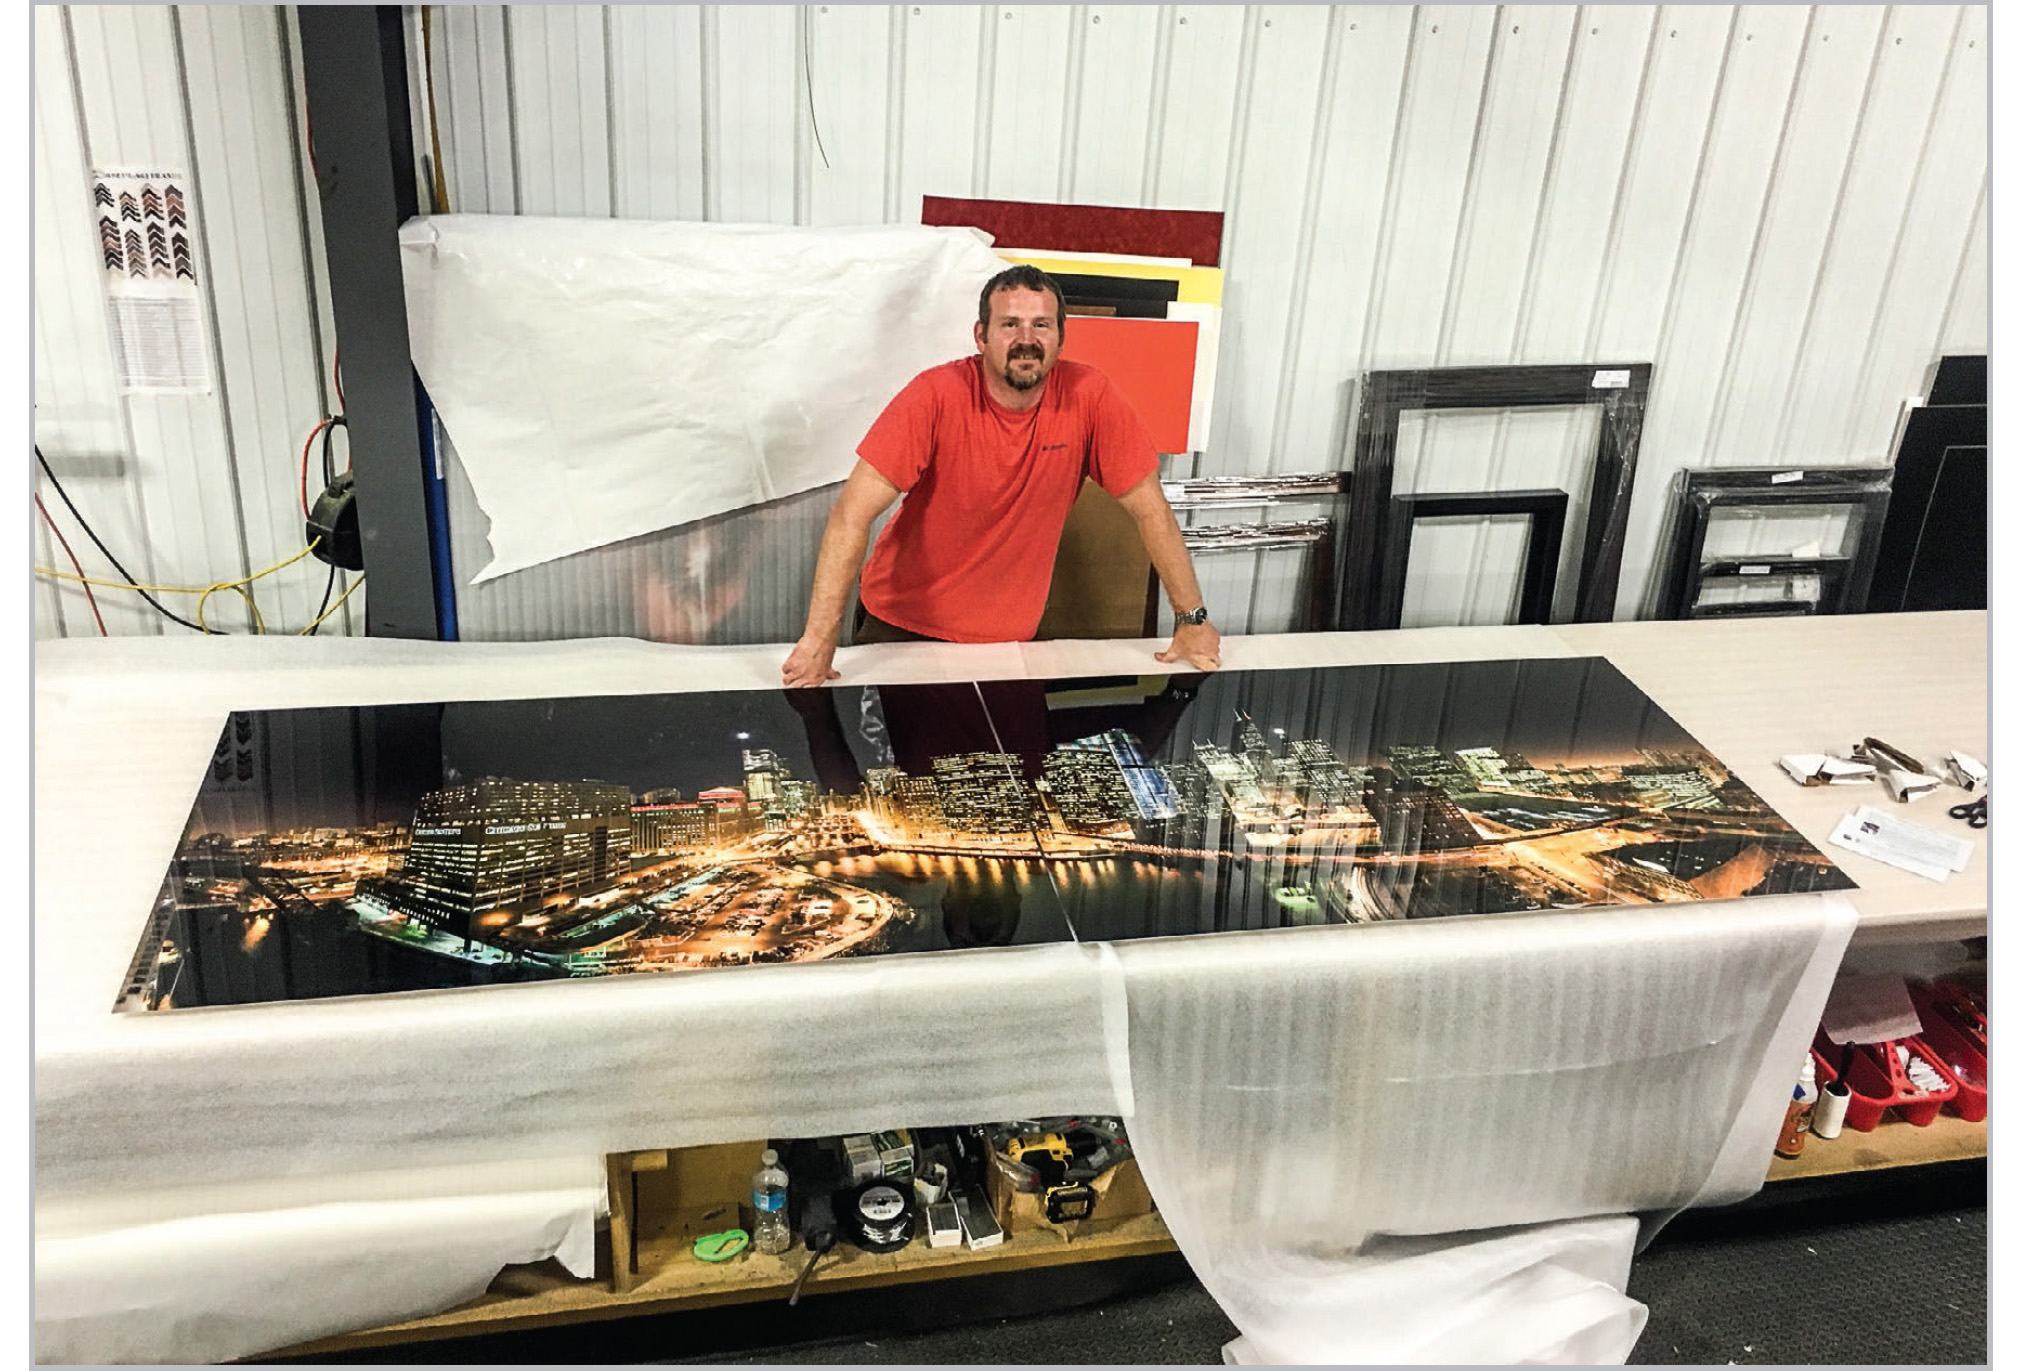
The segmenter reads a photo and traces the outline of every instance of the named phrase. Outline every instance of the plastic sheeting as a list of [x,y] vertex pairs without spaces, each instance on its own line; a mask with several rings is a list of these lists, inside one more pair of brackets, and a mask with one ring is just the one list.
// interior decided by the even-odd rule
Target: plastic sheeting
[[[691,649],[624,643],[461,645],[385,641],[123,640],[45,648],[37,686],[35,1101],[38,1355],[45,1360],[202,1360],[249,1354],[462,1302],[503,1262],[581,1256],[604,1151],[1081,1112],[1128,1115],[1147,1177],[1184,1252],[1246,1336],[1232,1356],[1269,1360],[1620,1360],[1638,1313],[1619,1293],[1631,1214],[1744,1195],[1759,1185],[1790,1080],[1854,917],[1843,902],[1816,897],[1092,945],[985,949],[897,958],[131,1015],[109,1010],[228,708],[744,688],[776,683],[780,649]],[[851,680],[974,679],[1111,660],[1140,644],[913,646],[848,651],[838,662]],[[1501,654],[1543,632],[1511,630],[1465,640],[1452,632],[1231,642],[1231,665]],[[1043,1023],[1063,1051],[1038,1054],[1004,1023]],[[104,820],[109,795],[120,797],[116,841]],[[1422,1292],[1409,1318],[1395,1292]]]
[[883,407],[919,370],[972,352],[977,291],[1005,265],[975,230],[897,226],[823,228],[446,214],[410,221],[401,232],[413,360],[489,520],[493,557],[474,583],[549,560],[840,481],[850,470],[856,445]]

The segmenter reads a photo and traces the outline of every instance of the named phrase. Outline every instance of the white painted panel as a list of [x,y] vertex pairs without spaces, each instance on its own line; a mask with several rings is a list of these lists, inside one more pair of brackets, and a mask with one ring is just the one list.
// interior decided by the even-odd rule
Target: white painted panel
[[1060,201],[1064,184],[1068,69],[1071,52],[1079,52],[1077,7],[1050,5],[1009,5],[996,8],[986,90],[983,141],[984,195],[990,198]]
[[1149,203],[1172,209],[1228,210],[1228,175],[1238,124],[1239,92],[1246,67],[1246,7],[1233,5],[1179,5],[1168,10],[1167,63],[1152,133]]
[[1405,592],[1400,621],[1402,627],[1505,624],[1513,621],[1518,608],[1530,521],[1522,516],[1494,516],[1486,518],[1429,518],[1416,522],[1404,584]]
[[1325,149],[1313,210],[1313,233],[1295,302],[1274,469],[1288,471],[1343,469],[1350,465],[1355,384],[1368,365],[1361,348],[1369,330],[1366,315],[1380,245],[1399,99],[1414,12],[1408,5],[1359,8],[1344,25],[1336,50],[1337,76],[1317,131]]
[[[134,443],[132,477],[143,522],[127,536],[148,546],[148,569],[126,560],[129,569],[160,584],[207,584],[244,575],[248,569],[232,477],[233,457],[218,390],[205,394],[137,394],[124,397]],[[85,125],[86,156],[96,168],[155,167],[188,172],[194,163],[188,137],[186,97],[175,11],[167,6],[77,6],[69,10]],[[254,622],[234,596],[211,598],[202,622],[237,631],[249,630]],[[192,235],[202,276],[205,272],[210,205],[200,183],[193,198]],[[213,279],[200,280],[200,306],[206,325],[214,323]],[[179,598],[169,605],[191,619],[196,619],[194,598]],[[101,526],[100,533],[118,550],[123,543]]]
[[700,220],[705,216],[704,115],[700,6],[625,5],[611,7],[613,191],[614,215],[627,218]]
[[[130,445],[114,377],[87,167],[77,123],[62,10],[45,6],[35,11],[34,347],[33,438],[87,518],[134,574],[147,576],[145,524],[132,502]],[[36,637],[97,634],[82,588],[41,578],[34,603]],[[37,474],[34,488],[88,575],[111,578],[117,574],[91,544],[53,487]],[[94,592],[110,633],[157,633],[162,622],[132,593],[104,590]],[[35,564],[75,574],[75,569],[37,518]]]
[[810,133],[820,132],[812,154],[806,156],[809,191],[809,223],[820,226],[877,224],[887,221],[888,135],[891,129],[892,29],[897,22],[890,6],[838,5],[806,7],[802,12],[815,116]]
[[611,214],[611,160],[605,68],[605,12],[598,6],[508,5],[506,11],[516,139],[520,212],[537,215],[604,216]]
[[[1777,463],[1847,462],[1855,456],[1843,450],[1850,403],[1889,413],[1895,409],[1893,396],[1854,396],[1886,281],[1886,271],[1909,209],[1901,190],[1916,174],[1951,39],[1960,17],[1957,7],[1910,6],[1891,14],[1888,34],[1878,24],[1871,45],[1873,72],[1843,192],[1822,261],[1818,290],[1798,350],[1798,367],[1771,451]],[[1820,34],[1821,43],[1843,36],[1829,30]],[[1890,40],[1906,34],[1913,40],[1904,45]]]
[[[1653,32],[1614,220],[1590,351],[1597,358],[1655,359],[1683,261],[1691,209],[1706,168],[1710,122],[1721,81],[1729,33],[1738,16],[1732,7],[1688,5],[1661,8]],[[1669,371],[1653,383],[1667,383]]]
[[437,7],[437,110],[450,206],[453,211],[511,213],[518,210],[506,5],[453,5]]
[[[261,6],[185,6],[178,9],[189,76],[190,113],[197,156],[196,183],[201,201],[224,402],[247,557],[254,571],[278,563],[304,547],[299,449],[322,415],[321,369],[303,241],[303,207],[294,192],[297,174],[277,9]],[[270,630],[303,627],[314,619],[328,579],[328,566],[311,557],[251,587]],[[323,483],[311,460],[310,499]]]
[[1870,5],[1816,8],[1804,42],[1797,84],[1741,307],[1743,313],[1721,378],[1710,439],[1710,459],[1715,465],[1771,465],[1780,460],[1776,441],[1798,365],[1805,320],[1817,301],[1825,252],[1842,207],[1859,118],[1870,89],[1875,43],[1885,11]]
[[797,141],[804,119],[797,54],[799,31],[794,7],[782,5],[723,5],[706,7],[704,18],[705,89],[714,103],[708,119],[705,153],[710,169],[708,217],[720,222],[795,224],[799,179]]
[[1942,332],[1939,351],[1943,354],[1985,354],[1989,349],[1989,270],[1985,198],[1977,206],[1972,221],[1972,231],[1962,257],[1960,269]]
[[[1987,128],[1986,6],[1968,6],[1948,45],[1947,70],[1915,178],[1904,193],[1909,207],[1874,332],[1874,344],[1864,364],[1856,394],[1877,401],[1851,409],[1845,448],[1862,460],[1888,460],[1896,415],[1895,399],[1922,394],[1926,375],[1941,349],[1941,332],[1963,254],[1985,214],[1985,189],[1988,163]],[[1892,24],[1886,39],[1893,46],[1914,44],[1918,38]]]
[[897,206],[899,222],[919,223],[922,196],[972,197],[981,193],[982,165],[979,150],[983,97],[978,76],[986,59],[985,33],[996,38],[991,23],[997,12],[987,7],[928,4],[905,6],[897,38],[903,46]]
[[[1626,173],[1659,17],[1657,10],[1640,5],[1583,8],[1576,23],[1555,151],[1519,314],[1521,321],[1513,361],[1538,364],[1578,361],[1649,361],[1649,349],[1636,356],[1596,351],[1597,317],[1603,282],[1619,244],[1631,231],[1627,218]],[[1658,117],[1668,124],[1678,113],[1667,108]],[[1673,181],[1682,180],[1676,163],[1668,171]]]
[[1369,370],[1436,365],[1445,303],[1480,116],[1496,11],[1491,7],[1429,6],[1417,10],[1400,119],[1400,145],[1391,172],[1399,185],[1388,206],[1390,214],[1364,350]]
[[1121,5],[1084,6],[1078,20],[1080,53],[1073,69],[1065,184],[1062,198],[1070,202],[1131,206],[1144,205],[1159,52],[1164,17],[1159,6]]
[[[1519,333],[1527,320],[1521,304],[1531,283],[1523,265],[1536,259],[1536,236],[1560,118],[1560,99],[1542,97],[1561,92],[1572,48],[1576,10],[1566,6],[1503,6],[1489,32],[1490,51],[1478,127],[1473,134],[1452,269],[1444,274],[1445,295],[1435,356],[1438,365],[1486,365],[1513,362]],[[1442,34],[1420,40],[1429,45],[1448,36],[1444,25]]]
[[1245,47],[1250,59],[1232,199],[1224,224],[1225,283],[1217,397],[1208,450],[1200,468],[1207,474],[1270,470],[1279,395],[1287,372],[1288,320],[1294,310],[1302,246],[1312,252],[1312,226],[1307,214],[1323,150],[1319,137],[1287,137],[1283,130],[1313,127],[1323,103],[1329,55],[1341,37],[1346,12],[1303,6],[1259,6],[1251,9]]

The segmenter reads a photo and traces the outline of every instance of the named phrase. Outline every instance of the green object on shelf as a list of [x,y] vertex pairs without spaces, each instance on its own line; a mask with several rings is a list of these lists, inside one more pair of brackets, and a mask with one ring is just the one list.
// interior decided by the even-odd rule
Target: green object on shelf
[[749,1245],[749,1236],[743,1229],[732,1229],[721,1232],[708,1234],[695,1240],[692,1251],[697,1258],[708,1263],[718,1263],[727,1261],[743,1253]]

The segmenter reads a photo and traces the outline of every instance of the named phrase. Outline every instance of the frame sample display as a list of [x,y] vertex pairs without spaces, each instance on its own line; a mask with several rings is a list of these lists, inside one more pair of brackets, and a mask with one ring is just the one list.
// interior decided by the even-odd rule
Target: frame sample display
[[1568,496],[1556,489],[1472,494],[1411,494],[1394,497],[1378,588],[1380,620],[1385,627],[1401,626],[1414,527],[1419,520],[1446,517],[1493,517],[1517,514],[1529,517],[1525,560],[1515,624],[1546,624],[1550,619],[1556,585]]
[[1853,883],[1613,667],[1596,658],[1100,678],[301,709],[234,714],[226,725],[118,1001],[123,1009],[159,1009],[1076,940],[1124,938],[1847,888]]
[[1600,409],[1600,432],[1591,474],[1574,619],[1581,622],[1603,622],[1612,619],[1651,370],[1649,363],[1587,365],[1495,366],[1369,372],[1365,375],[1357,419],[1348,522],[1337,600],[1340,630],[1395,627],[1384,621],[1380,579],[1391,553],[1387,545],[1399,422],[1404,411],[1594,405]]
[[[1742,613],[1858,613],[1867,602],[1891,494],[1889,468],[1732,468],[1683,470],[1677,477],[1660,617],[1683,619]],[[1853,549],[1844,556],[1807,556],[1792,552],[1710,557],[1705,550],[1716,513],[1727,510],[1787,510],[1831,506],[1847,506],[1857,528]],[[1818,577],[1818,597],[1703,605],[1703,592],[1710,583],[1786,579],[1794,577]]]

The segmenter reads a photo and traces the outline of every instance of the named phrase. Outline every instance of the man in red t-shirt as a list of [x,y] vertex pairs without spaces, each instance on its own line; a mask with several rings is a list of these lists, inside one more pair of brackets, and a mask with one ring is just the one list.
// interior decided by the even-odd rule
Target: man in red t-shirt
[[1060,534],[1086,475],[1096,480],[1131,514],[1176,613],[1176,633],[1159,662],[1185,661],[1201,671],[1219,668],[1219,633],[1210,625],[1183,537],[1158,481],[1158,456],[1140,419],[1104,375],[1090,366],[1059,359],[1065,313],[1059,286],[1035,267],[1017,266],[993,278],[983,289],[974,336],[978,354],[928,369],[907,385],[872,425],[831,514],[820,547],[806,627],[781,673],[786,686],[817,686],[839,677],[832,665],[844,608],[873,523],[901,495],[906,496],[863,567],[858,641],[922,638],[959,642],[1021,641],[1032,638],[1047,600]]

